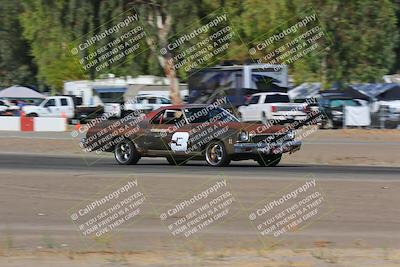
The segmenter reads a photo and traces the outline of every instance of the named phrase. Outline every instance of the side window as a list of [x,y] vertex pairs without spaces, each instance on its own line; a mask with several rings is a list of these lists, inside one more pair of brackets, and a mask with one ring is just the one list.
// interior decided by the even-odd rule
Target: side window
[[184,118],[183,112],[180,110],[166,110],[162,111],[155,116],[151,122],[151,124],[174,124],[182,121]]
[[55,99],[50,99],[45,103],[44,107],[51,107],[56,106]]
[[171,104],[171,101],[168,99],[164,98],[160,98],[160,103],[163,104]]
[[159,123],[163,120],[161,120],[164,114],[164,111],[163,111],[159,113],[151,120],[151,124],[161,124]]
[[184,120],[184,116],[182,111],[180,110],[165,110],[164,115],[162,121],[163,124],[175,124]]
[[151,97],[153,98],[149,98],[148,101],[149,104],[157,104],[157,98]]
[[249,104],[257,104],[259,102],[260,96],[252,96],[250,100],[249,99]]
[[66,98],[62,98],[61,101],[61,106],[68,106],[68,102]]

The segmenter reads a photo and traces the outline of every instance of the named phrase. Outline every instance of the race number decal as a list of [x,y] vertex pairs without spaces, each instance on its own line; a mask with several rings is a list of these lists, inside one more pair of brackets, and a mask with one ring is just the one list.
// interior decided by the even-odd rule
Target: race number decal
[[187,149],[188,144],[189,134],[188,132],[175,132],[172,137],[172,139],[170,145],[171,149],[174,151],[186,151]]

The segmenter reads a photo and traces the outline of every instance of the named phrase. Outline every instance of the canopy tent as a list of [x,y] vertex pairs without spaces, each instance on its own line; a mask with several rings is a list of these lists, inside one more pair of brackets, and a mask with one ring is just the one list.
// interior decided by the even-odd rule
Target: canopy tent
[[349,90],[353,90],[359,93],[370,98],[370,99],[387,100],[400,100],[400,84],[394,83],[379,83],[375,84],[354,84],[349,87]]
[[16,85],[2,90],[0,92],[0,98],[19,99],[33,99],[42,98],[40,99],[46,98],[46,96],[32,89],[25,87]]
[[288,91],[288,94],[291,100],[304,100],[309,99],[315,97],[319,94],[319,92],[321,85],[320,83],[304,83]]

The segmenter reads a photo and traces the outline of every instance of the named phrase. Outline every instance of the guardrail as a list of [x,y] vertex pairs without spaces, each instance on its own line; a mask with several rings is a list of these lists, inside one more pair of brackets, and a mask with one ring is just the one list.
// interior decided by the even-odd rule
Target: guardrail
[[67,118],[55,118],[33,117],[28,117],[22,116],[20,117],[0,117],[0,131],[11,131],[34,132],[62,132],[67,130]]

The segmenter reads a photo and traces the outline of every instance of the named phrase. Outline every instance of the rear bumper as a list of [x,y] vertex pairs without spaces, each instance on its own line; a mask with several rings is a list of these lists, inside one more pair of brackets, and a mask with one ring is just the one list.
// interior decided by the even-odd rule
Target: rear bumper
[[301,149],[301,143],[302,142],[293,140],[294,141],[287,141],[281,144],[275,143],[238,143],[234,145],[234,153],[243,154],[260,154],[260,153],[268,155],[272,154],[276,154],[289,153],[287,152],[293,153]]
[[285,121],[290,122],[306,120],[307,119],[307,115],[305,114],[298,115],[280,114],[272,114],[271,119],[274,120]]

